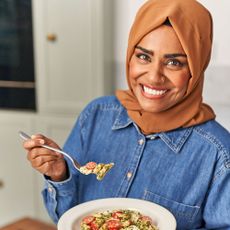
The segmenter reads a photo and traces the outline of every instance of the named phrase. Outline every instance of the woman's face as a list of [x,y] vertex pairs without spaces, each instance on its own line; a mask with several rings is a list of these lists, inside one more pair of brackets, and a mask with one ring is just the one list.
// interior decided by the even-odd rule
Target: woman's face
[[179,41],[175,32],[172,27],[164,25],[154,30],[145,36],[137,45],[129,63],[129,79],[131,87],[142,109],[149,112],[159,112],[164,111],[173,106],[181,100],[186,92],[187,87],[190,76],[187,57]]

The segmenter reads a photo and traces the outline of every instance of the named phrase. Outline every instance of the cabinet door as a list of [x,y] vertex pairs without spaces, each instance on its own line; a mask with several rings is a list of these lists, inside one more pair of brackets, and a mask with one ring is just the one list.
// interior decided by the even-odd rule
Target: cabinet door
[[22,146],[22,142],[18,134],[18,130],[25,130],[29,133],[32,121],[30,115],[26,115],[11,113],[3,113],[3,111],[0,115],[0,185],[0,227],[6,224],[22,217],[29,216],[35,216],[35,207],[34,180],[34,173],[29,163],[26,158],[26,153]]
[[38,106],[41,112],[75,113],[80,110],[88,101],[97,96],[104,94],[103,57],[103,1],[87,0],[40,0],[34,2],[34,17],[35,39],[36,60],[37,72]]

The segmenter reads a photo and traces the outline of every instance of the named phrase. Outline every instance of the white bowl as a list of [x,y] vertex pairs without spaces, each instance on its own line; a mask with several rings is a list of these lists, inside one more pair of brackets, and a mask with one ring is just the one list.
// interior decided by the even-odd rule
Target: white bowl
[[158,226],[159,230],[176,230],[176,221],[173,215],[168,210],[161,206],[157,204],[147,201],[138,199],[126,198],[107,198],[105,199],[100,199],[87,202],[78,205],[70,209],[62,215],[59,221],[57,226],[59,230],[80,230],[80,225],[82,218],[88,215],[103,211],[110,211],[120,209],[127,209],[139,211],[142,214],[151,217],[154,222]]

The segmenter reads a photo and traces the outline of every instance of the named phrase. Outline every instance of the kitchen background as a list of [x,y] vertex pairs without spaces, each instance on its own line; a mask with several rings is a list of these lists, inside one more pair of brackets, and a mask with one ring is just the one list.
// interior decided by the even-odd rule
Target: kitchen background
[[[27,161],[18,133],[19,129],[29,133],[42,133],[54,139],[62,146],[76,118],[84,106],[93,98],[104,95],[111,94],[118,88],[126,88],[125,67],[125,60],[128,32],[136,11],[145,0],[77,0],[0,0],[0,7],[0,142],[0,227],[17,219],[27,216],[33,217],[46,221],[50,221],[43,206],[40,193],[43,185],[43,177],[33,170]],[[214,1],[206,0],[199,0],[213,13],[214,23],[214,43],[212,60],[206,74],[204,98],[215,110],[217,115],[217,120],[230,130],[230,92],[228,88],[230,71],[230,32],[228,23],[230,19],[229,9],[230,5],[229,0]]]

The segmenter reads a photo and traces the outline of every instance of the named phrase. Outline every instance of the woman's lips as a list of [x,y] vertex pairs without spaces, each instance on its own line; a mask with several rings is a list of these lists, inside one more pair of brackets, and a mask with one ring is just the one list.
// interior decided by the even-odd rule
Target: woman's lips
[[168,90],[166,89],[158,89],[146,86],[147,85],[142,85],[142,92],[145,97],[150,98],[160,98],[164,96]]

